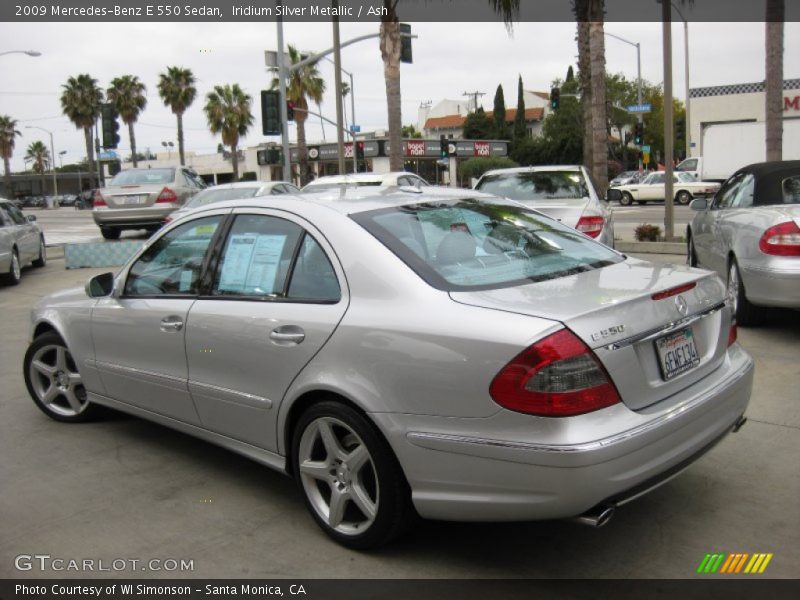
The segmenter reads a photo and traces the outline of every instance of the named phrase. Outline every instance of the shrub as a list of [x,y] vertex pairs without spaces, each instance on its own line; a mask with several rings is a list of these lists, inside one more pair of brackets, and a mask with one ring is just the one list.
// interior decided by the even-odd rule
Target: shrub
[[659,226],[650,224],[640,224],[634,231],[636,241],[649,241],[653,242],[657,241],[661,235],[661,229]]

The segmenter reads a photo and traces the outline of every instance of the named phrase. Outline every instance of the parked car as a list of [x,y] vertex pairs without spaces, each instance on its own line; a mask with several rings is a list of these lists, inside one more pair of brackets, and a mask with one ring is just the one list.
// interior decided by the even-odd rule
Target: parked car
[[77,196],[73,194],[66,194],[59,196],[59,205],[62,207],[74,207],[77,200]]
[[583,523],[602,526],[618,506],[670,479],[742,423],[752,387],[753,361],[738,344],[723,283],[713,273],[676,264],[668,268],[625,256],[522,204],[469,191],[430,189],[423,192],[362,190],[333,202],[321,195],[252,198],[206,205],[160,230],[119,272],[96,275],[84,288],[61,292],[41,300],[32,310],[31,342],[24,359],[25,384],[38,408],[57,421],[74,422],[90,419],[99,404],[119,409],[216,443],[293,476],[314,519],[335,540],[354,549],[374,547],[402,533],[415,511],[424,518],[473,521],[549,519],[580,516]]
[[91,189],[82,191],[77,197],[74,206],[76,210],[80,210],[89,209],[93,208],[93,201],[94,195],[97,190]]
[[614,245],[614,232],[613,215],[605,203],[597,193],[586,169],[581,166],[535,166],[527,167],[491,170],[484,174],[477,182],[474,189],[521,202],[526,205],[552,217],[611,247]]
[[194,196],[181,208],[174,212],[165,219],[167,223],[180,217],[190,210],[213,203],[232,199],[247,198],[271,195],[292,194],[302,193],[300,189],[291,183],[280,181],[261,182],[257,181],[246,181],[219,185],[207,188]]
[[626,171],[621,173],[614,178],[609,182],[609,187],[616,187],[622,185],[626,185],[634,183],[638,183],[642,178],[643,174],[636,170],[633,171]]
[[36,223],[36,216],[31,215],[26,218],[16,205],[4,198],[0,198],[0,280],[9,285],[17,285],[21,279],[21,268],[30,262],[34,267],[43,267],[46,263],[46,252],[44,236],[40,228]]
[[204,182],[191,170],[182,167],[171,168],[131,169],[119,172],[104,188],[96,190],[93,199],[93,218],[105,239],[118,239],[122,231],[128,229],[144,229],[154,231],[161,227],[170,213],[184,205],[187,200],[205,187]]
[[713,269],[726,282],[738,322],[743,325],[757,324],[763,316],[765,307],[786,307],[800,309],[800,160],[752,164],[741,169],[725,182],[712,200],[696,199],[690,206],[696,213],[687,228],[687,249],[689,264]]
[[384,173],[360,173],[343,175],[323,176],[312,181],[302,188],[303,192],[317,192],[344,187],[370,187],[409,186],[417,188],[428,187],[429,183],[424,179],[413,173],[402,171]]
[[[617,186],[613,188],[621,191],[620,204],[624,206],[629,206],[635,201],[641,205],[645,204],[649,201],[661,201],[665,200],[666,176],[665,172],[658,171],[650,173],[641,182]],[[688,205],[694,197],[705,197],[714,194],[719,188],[719,184],[714,182],[698,181],[691,174],[684,172],[674,172],[673,177],[673,187],[674,199],[677,204]]]

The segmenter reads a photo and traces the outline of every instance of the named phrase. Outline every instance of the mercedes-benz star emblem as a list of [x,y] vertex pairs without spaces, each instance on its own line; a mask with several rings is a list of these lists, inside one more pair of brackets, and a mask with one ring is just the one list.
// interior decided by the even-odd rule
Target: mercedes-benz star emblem
[[678,295],[675,300],[675,305],[678,311],[682,316],[686,316],[688,312],[688,307],[687,303],[685,299],[682,295]]

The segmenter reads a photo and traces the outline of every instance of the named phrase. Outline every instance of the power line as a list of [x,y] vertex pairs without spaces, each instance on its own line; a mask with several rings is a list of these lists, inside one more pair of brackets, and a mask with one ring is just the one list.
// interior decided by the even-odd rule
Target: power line
[[472,110],[477,110],[478,104],[478,98],[486,94],[479,91],[474,92],[464,92],[461,96],[466,96],[473,99],[471,101]]

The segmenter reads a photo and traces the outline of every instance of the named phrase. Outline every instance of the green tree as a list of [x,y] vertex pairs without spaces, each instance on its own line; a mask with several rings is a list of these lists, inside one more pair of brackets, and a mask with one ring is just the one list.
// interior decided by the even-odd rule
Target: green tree
[[100,114],[100,108],[103,101],[103,92],[97,81],[88,74],[81,74],[75,77],[68,78],[67,83],[62,86],[62,94],[60,99],[62,111],[78,129],[83,129],[84,133],[90,181],[94,180],[96,171],[94,157],[91,130]]
[[608,108],[607,115],[609,132],[616,130],[620,141],[618,146],[620,154],[614,158],[619,158],[627,170],[628,164],[628,150],[627,143],[631,137],[631,131],[637,119],[623,108],[636,103],[637,95],[637,87],[635,82],[626,80],[625,75],[621,74],[606,75],[606,90],[608,102]]
[[566,83],[570,83],[574,81],[575,78],[574,73],[573,67],[571,64],[568,68],[568,69],[565,81]]
[[507,157],[473,157],[465,161],[459,165],[459,180],[468,182],[472,179],[478,179],[486,172],[493,169],[510,168],[518,166],[516,162]]
[[4,181],[5,195],[10,198],[14,197],[11,179],[10,160],[13,155],[17,135],[21,137],[21,132],[17,130],[17,121],[7,115],[0,115],[0,156],[2,156],[4,167]]
[[122,120],[128,127],[132,160],[134,168],[138,166],[134,128],[134,123],[138,120],[138,116],[147,104],[145,85],[134,75],[123,75],[112,80],[106,94],[108,101],[114,105]]
[[528,137],[525,115],[525,105],[523,91],[523,82],[520,74],[518,81],[518,95],[517,106],[513,129],[513,137],[515,143]]
[[402,138],[420,139],[423,137],[422,133],[417,130],[414,124],[411,124],[402,126]]
[[486,114],[481,106],[477,110],[467,115],[463,124],[463,136],[466,139],[481,140],[492,139],[495,130],[493,122]]
[[212,92],[207,93],[204,109],[210,131],[214,134],[221,134],[223,143],[231,147],[233,178],[236,182],[239,176],[238,167],[238,145],[240,138],[246,136],[248,129],[253,125],[254,119],[251,109],[252,105],[252,97],[245,93],[238,84],[215,86]]
[[32,170],[37,173],[42,174],[46,171],[50,162],[50,154],[47,148],[43,142],[39,140],[29,143],[24,160],[27,162],[32,162]]
[[[310,100],[317,104],[321,103],[325,88],[325,82],[320,75],[316,62],[307,64],[291,73],[287,90],[287,98],[295,103],[295,120],[297,127],[297,134],[298,156],[300,171],[300,185],[305,185],[311,178],[308,162],[305,129],[305,123],[308,117],[308,101]],[[287,54],[291,65],[296,64],[302,60],[301,54],[293,45],[289,45]],[[272,81],[272,89],[278,89],[279,81],[276,76]]]
[[494,138],[501,140],[509,140],[509,129],[506,120],[506,109],[502,85],[498,85],[494,99],[493,113],[494,127]]
[[175,66],[167,67],[167,72],[159,74],[159,81],[157,86],[159,94],[164,104],[176,115],[177,123],[177,133],[180,161],[180,165],[185,165],[183,115],[195,100],[197,91],[195,86],[196,80],[194,75],[190,69]]

